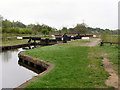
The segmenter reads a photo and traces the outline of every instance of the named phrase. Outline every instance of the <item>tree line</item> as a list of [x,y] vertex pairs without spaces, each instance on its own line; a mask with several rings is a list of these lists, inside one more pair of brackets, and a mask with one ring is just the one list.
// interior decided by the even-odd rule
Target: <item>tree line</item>
[[57,33],[73,33],[88,34],[104,34],[102,33],[107,34],[118,34],[118,30],[114,30],[104,29],[98,28],[86,27],[88,26],[84,23],[80,24],[77,24],[75,27],[71,28],[64,27],[60,30],[57,30],[56,28],[48,26],[49,25],[41,24],[43,25],[37,24],[32,24],[26,25],[19,21],[12,21],[12,22],[6,19],[4,20],[2,20],[2,33],[9,33],[24,34],[42,34]]
[[56,29],[47,25],[43,24],[44,25],[36,24],[32,24],[26,25],[21,22],[17,21],[16,22],[12,21],[12,22],[6,19],[4,20],[2,20],[2,33],[10,33],[25,34],[39,34],[37,33],[41,34],[39,33],[48,34],[51,32],[55,32],[56,30]]

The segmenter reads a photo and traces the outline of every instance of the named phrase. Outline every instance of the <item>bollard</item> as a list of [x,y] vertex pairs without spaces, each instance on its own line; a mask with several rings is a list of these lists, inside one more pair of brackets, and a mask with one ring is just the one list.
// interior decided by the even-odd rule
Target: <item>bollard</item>
[[112,42],[110,42],[110,45],[112,45]]
[[103,46],[104,43],[102,42],[101,41],[100,46]]

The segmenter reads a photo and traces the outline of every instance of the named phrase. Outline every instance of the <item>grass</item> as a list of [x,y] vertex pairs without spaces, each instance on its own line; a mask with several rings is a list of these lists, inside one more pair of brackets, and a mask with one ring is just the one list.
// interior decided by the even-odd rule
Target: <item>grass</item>
[[[108,54],[108,57],[107,57],[111,63],[112,61],[113,63],[115,72],[116,70],[118,74],[118,63],[119,65],[118,60],[119,57],[118,57],[120,53],[119,49],[119,45],[112,45],[112,46],[105,44],[105,46],[101,48],[103,50],[101,51],[105,51],[103,52]],[[118,41],[119,35],[107,35],[103,34],[102,36],[101,34],[101,39],[105,41],[106,42],[120,42]]]
[[6,39],[2,40],[1,39],[0,46],[6,46],[19,44],[23,44],[28,42],[28,40],[26,39],[18,40],[15,38],[4,38]]
[[[108,57],[107,58],[112,62],[115,67],[113,68],[117,71],[118,71],[118,67],[117,69],[118,63],[118,46],[115,46],[105,45],[101,47],[100,46],[92,47],[87,47],[86,45],[91,43],[91,42],[95,40],[96,39],[92,39],[88,40],[77,40],[63,44],[56,45],[52,46],[41,47],[34,49],[25,51],[24,54],[26,54],[52,63],[55,65],[54,69],[50,72],[46,74],[46,75],[39,78],[26,87],[27,88],[91,88],[110,87],[105,85],[105,80],[108,78],[109,74],[104,70],[102,61],[103,57],[100,55],[107,53]],[[9,45],[25,43],[29,40],[23,40],[9,39],[2,41],[3,45]],[[106,40],[108,40],[107,38]]]
[[[9,45],[24,44],[24,43],[27,43],[29,39],[22,39],[22,40],[18,40],[16,37],[13,37],[13,36],[25,36],[26,35],[26,36],[32,36],[28,34],[27,35],[26,34],[23,35],[23,34],[18,34],[18,35],[17,34],[11,34],[11,36],[10,37],[12,36],[13,38],[3,38],[3,39],[0,39],[0,46],[9,46]],[[41,39],[46,39],[46,38],[53,39],[51,37],[44,37],[42,36]],[[9,37],[9,34],[7,34],[5,37]],[[37,35],[36,36],[38,37]],[[4,36],[3,37],[4,37]],[[39,36],[40,37],[40,36]],[[32,42],[33,42],[33,41]]]
[[82,46],[87,44],[91,42],[93,39],[89,40],[85,40],[80,39],[73,41],[68,41],[70,42],[66,43],[67,45],[76,46]]
[[71,42],[71,41],[67,43],[67,45],[78,46],[87,46],[93,43],[97,38],[90,38],[89,40],[85,40],[79,39]]
[[[75,42],[71,42],[71,44],[63,44],[51,46],[42,47],[31,50],[25,51],[24,54],[26,54],[52,63],[55,64],[55,68],[50,72],[46,74],[46,75],[39,78],[34,82],[33,82],[25,88],[94,88],[105,87],[109,87],[105,85],[105,81],[109,75],[104,69],[102,66],[103,66],[102,61],[103,57],[100,55],[104,53],[108,53],[110,52],[106,50],[108,49],[112,49],[113,50],[117,48],[113,47],[105,47],[107,46],[99,47],[100,46],[95,47],[91,47],[79,46],[72,43],[80,42],[81,41],[73,41]],[[112,57],[111,60],[112,60],[117,57],[116,55],[113,59]],[[115,53],[116,51],[112,52],[110,53]],[[81,42],[82,44],[85,41]],[[110,56],[110,54],[107,55]],[[115,62],[117,62],[116,60]]]
[[101,35],[101,40],[104,40],[104,42],[118,42],[118,35],[110,35],[105,34]]
[[[103,55],[103,54],[107,53],[107,57],[110,62],[112,62],[114,67],[113,66],[114,69],[117,73],[118,75],[118,64],[119,66],[118,59],[118,46],[112,45],[113,46],[108,45],[104,45],[106,46],[98,47],[100,46],[96,47],[93,48],[94,52],[97,52],[95,53],[100,55],[99,56]],[[98,54],[98,52],[99,52],[99,53]],[[102,57],[101,56],[101,58],[102,58]]]
[[[23,44],[28,42],[28,40],[23,39],[25,40],[17,40],[16,36],[32,36],[30,35],[35,36],[32,34],[21,34],[7,33],[0,33],[0,37],[1,37],[5,37],[3,39],[1,38],[0,41],[0,46],[6,46],[19,44]],[[14,37],[12,38],[6,38],[8,37]]]
[[45,36],[47,37],[43,36],[39,36],[42,35],[38,33],[37,35],[33,34],[21,34],[9,33],[2,33],[1,32],[0,37],[11,37],[24,36],[29,36],[33,37],[31,36],[41,37],[42,39],[49,38],[53,38],[51,37]]
[[3,37],[7,37],[20,36],[36,36],[33,34],[20,34],[8,33],[2,33],[0,36]]

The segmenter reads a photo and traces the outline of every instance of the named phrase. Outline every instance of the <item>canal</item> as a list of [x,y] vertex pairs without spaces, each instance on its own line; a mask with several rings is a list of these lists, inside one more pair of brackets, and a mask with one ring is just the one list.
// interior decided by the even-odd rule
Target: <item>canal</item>
[[[2,77],[1,75],[2,79],[2,82],[1,81],[0,84],[2,83],[2,89],[3,88],[13,88],[17,87],[23,83],[30,79],[34,76],[38,75],[38,74],[31,70],[25,67],[20,64],[19,64],[18,60],[19,62],[18,54],[20,51],[24,51],[21,47],[20,49],[12,50],[5,51],[0,53],[0,59],[1,57],[0,64],[0,72],[2,69]],[[1,65],[2,63],[2,67]]]

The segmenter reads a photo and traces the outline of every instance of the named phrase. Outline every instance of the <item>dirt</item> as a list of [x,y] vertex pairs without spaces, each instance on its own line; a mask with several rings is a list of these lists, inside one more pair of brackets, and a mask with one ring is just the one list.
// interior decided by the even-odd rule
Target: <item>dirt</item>
[[118,75],[117,75],[115,70],[113,69],[113,65],[111,64],[114,64],[107,59],[107,54],[103,54],[105,55],[101,55],[105,58],[102,60],[104,65],[103,66],[104,68],[110,75],[106,81],[105,82],[106,85],[109,86],[116,88],[118,88]]
[[[104,67],[103,65],[104,68],[110,75],[106,81],[105,82],[106,85],[111,87],[118,88],[118,75],[117,75],[115,70],[112,68],[114,68],[113,63],[108,60],[107,58],[107,54],[103,54],[105,55],[101,55],[105,58],[101,61],[103,61]],[[91,42],[87,44],[87,46],[92,47],[93,47],[97,45],[98,45],[98,44],[100,40],[98,37],[96,40],[92,40]],[[120,90],[120,89],[119,88],[119,90]]]
[[99,38],[90,38],[89,42],[90,41],[91,42],[85,43],[82,44],[81,42],[80,46],[85,46],[92,47],[97,46],[100,42],[101,39]]
[[67,41],[69,42],[65,44],[67,44],[70,45],[68,44],[75,46],[85,46],[92,47],[97,46],[100,42],[101,39],[99,38],[91,38],[88,40],[84,40],[80,39],[77,41]]
[[88,44],[89,47],[93,47],[98,45],[100,40],[100,38],[96,38],[95,40],[91,41],[92,42]]

